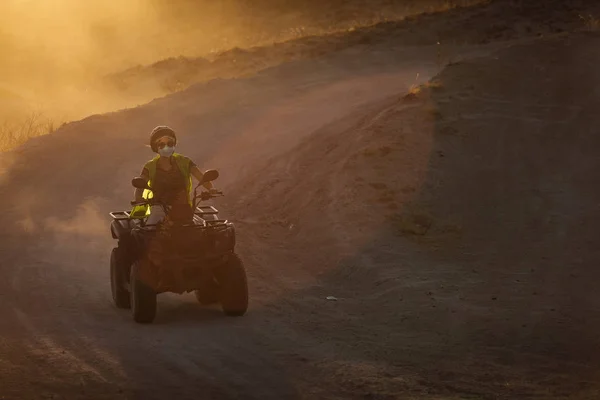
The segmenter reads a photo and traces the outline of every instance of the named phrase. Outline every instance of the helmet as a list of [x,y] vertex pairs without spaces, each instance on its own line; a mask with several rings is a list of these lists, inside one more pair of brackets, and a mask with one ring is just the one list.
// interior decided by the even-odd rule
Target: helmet
[[156,146],[156,141],[161,138],[165,136],[172,137],[175,141],[177,143],[176,135],[174,130],[167,126],[158,126],[153,129],[150,135],[150,146],[153,151],[158,153],[158,149]]

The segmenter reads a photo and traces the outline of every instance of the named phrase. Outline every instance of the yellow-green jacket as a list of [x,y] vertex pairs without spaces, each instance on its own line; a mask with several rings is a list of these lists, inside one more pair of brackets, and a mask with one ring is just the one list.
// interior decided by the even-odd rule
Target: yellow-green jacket
[[[191,169],[192,163],[189,158],[175,152],[172,156],[184,177],[186,184],[186,191],[188,200],[191,206],[192,204],[191,196],[192,184],[192,180]],[[152,184],[155,176],[156,176],[157,164],[160,157],[158,155],[146,163],[144,167],[149,173],[148,187],[152,188]],[[150,207],[147,205],[137,205],[139,206],[134,206],[130,214],[130,218],[144,218],[150,214]],[[144,189],[142,196],[145,199],[149,199],[153,197],[152,190]]]

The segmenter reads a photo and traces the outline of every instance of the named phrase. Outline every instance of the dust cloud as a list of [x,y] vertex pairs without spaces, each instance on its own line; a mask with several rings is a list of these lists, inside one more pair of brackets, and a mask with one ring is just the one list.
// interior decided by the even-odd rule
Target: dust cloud
[[126,2],[115,0],[93,0],[82,2],[75,0],[9,0],[0,6],[0,101],[12,105],[5,111],[22,116],[34,111],[52,114],[57,119],[74,119],[86,114],[104,111],[111,98],[105,103],[95,81],[106,73],[140,63],[147,63],[169,55],[168,23],[161,21],[159,9],[149,0],[130,0]]
[[[466,0],[450,2],[441,0],[414,1],[410,0],[367,2],[363,0],[341,1],[336,0],[292,2],[280,0],[223,0],[216,2],[205,0],[86,0],[3,0],[0,4],[0,125],[10,121],[10,126],[21,126],[33,114],[44,116],[54,129],[64,122],[145,103],[155,97],[156,93],[138,93],[134,102],[113,89],[104,86],[102,78],[112,73],[178,56],[210,58],[212,54],[236,47],[262,46],[307,35],[319,35],[352,27],[401,18],[406,15],[474,2]],[[28,136],[44,135],[49,130],[41,128]],[[0,136],[0,151],[4,150],[1,145],[4,140]],[[27,138],[19,137],[17,143]]]
[[[64,269],[74,268],[79,270],[96,271],[93,273],[103,273],[81,261],[94,257],[101,264],[105,262],[104,257],[114,245],[114,241],[107,230],[106,221],[106,214],[102,210],[106,208],[105,200],[101,198],[87,198],[74,211],[72,216],[65,218],[49,217],[42,220],[37,226],[26,232],[42,234],[45,239],[44,243],[39,245],[38,249],[47,261],[54,261]],[[28,228],[25,223],[22,228]]]

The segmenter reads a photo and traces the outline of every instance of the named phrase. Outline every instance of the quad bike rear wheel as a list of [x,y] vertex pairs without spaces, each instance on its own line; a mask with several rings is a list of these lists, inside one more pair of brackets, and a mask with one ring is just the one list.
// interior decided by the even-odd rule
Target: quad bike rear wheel
[[139,261],[136,261],[133,265],[131,269],[130,285],[131,289],[131,307],[134,320],[139,323],[152,323],[155,317],[157,306],[157,293],[140,279],[140,270],[141,266]]
[[131,301],[130,294],[125,285],[127,262],[123,249],[117,247],[112,249],[110,261],[110,274],[112,298],[116,307],[125,309],[129,309],[131,306]]
[[246,272],[242,261],[236,254],[232,254],[226,263],[216,269],[215,273],[220,287],[220,296],[219,296],[224,313],[229,316],[241,316],[246,313],[248,306],[248,289]]

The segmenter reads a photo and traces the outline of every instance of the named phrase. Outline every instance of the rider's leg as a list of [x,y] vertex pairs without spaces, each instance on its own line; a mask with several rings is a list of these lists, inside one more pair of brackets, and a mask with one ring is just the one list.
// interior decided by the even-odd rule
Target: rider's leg
[[146,225],[153,225],[157,224],[162,221],[165,216],[164,210],[163,207],[159,206],[151,206],[150,210],[150,214],[146,223]]

